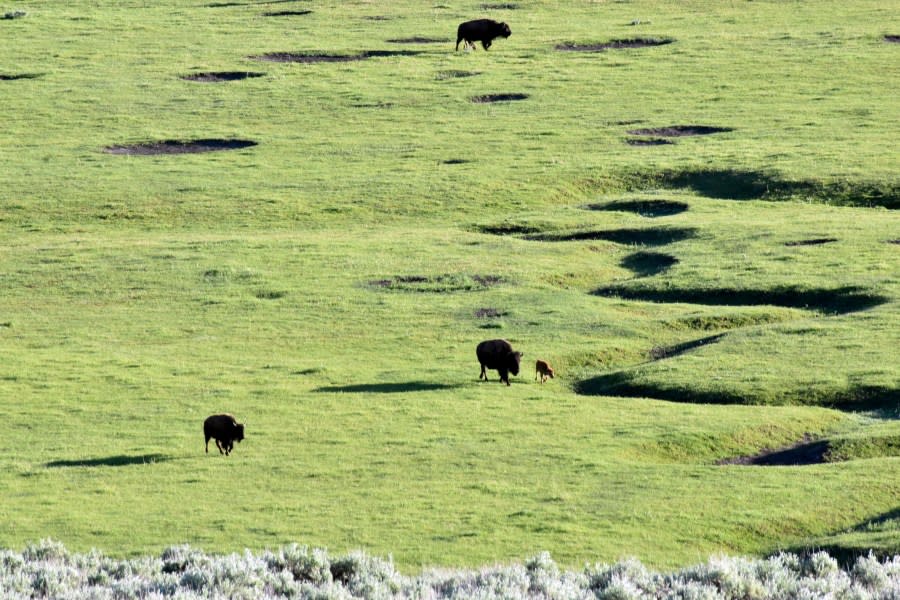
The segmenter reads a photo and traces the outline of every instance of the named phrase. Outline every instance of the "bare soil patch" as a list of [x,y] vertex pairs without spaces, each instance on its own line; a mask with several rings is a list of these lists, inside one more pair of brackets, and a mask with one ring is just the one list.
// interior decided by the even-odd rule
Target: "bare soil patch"
[[210,72],[196,73],[182,76],[181,79],[189,81],[209,83],[236,81],[251,78],[263,77],[266,74],[258,72],[236,71],[226,71],[224,72]]
[[632,135],[647,136],[674,137],[698,136],[733,131],[734,128],[699,125],[675,125],[671,126],[658,128],[646,128],[630,130],[627,132]]
[[668,145],[675,144],[671,140],[660,138],[629,138],[625,140],[625,143],[634,146],[653,146]]
[[527,99],[530,95],[522,93],[501,93],[497,94],[491,94],[475,96],[471,98],[471,101],[475,103],[491,103],[504,102],[519,101]]
[[766,449],[756,455],[742,456],[724,459],[716,463],[720,465],[747,465],[770,466],[800,466],[826,463],[826,457],[831,445],[828,440],[815,440],[807,434],[802,440],[795,444],[780,449]]
[[451,79],[466,78],[476,76],[481,74],[480,72],[476,72],[459,70],[450,70],[446,71],[441,71],[435,74],[435,80],[446,80]]
[[154,142],[147,142],[129,145],[121,145],[109,146],[104,149],[106,153],[122,155],[156,155],[201,153],[241,149],[255,146],[258,142],[234,139],[202,139],[187,141],[169,140]]
[[387,40],[388,43],[401,44],[418,44],[441,43],[448,43],[452,41],[447,38],[435,38],[414,36],[416,37],[402,38],[396,38]]
[[592,44],[580,44],[572,42],[561,43],[556,46],[556,50],[570,52],[599,52],[611,49],[624,49],[639,48],[659,46],[670,44],[675,41],[670,38],[634,38],[630,39],[613,40],[608,42]]
[[815,238],[811,239],[786,242],[784,245],[790,247],[803,246],[818,245],[822,245],[831,243],[839,241],[835,238]]
[[401,51],[371,50],[352,55],[319,53],[320,52],[301,52],[297,53],[285,52],[266,53],[266,54],[249,56],[249,59],[272,62],[299,63],[333,63],[359,61],[371,58],[399,56],[412,56],[420,53],[416,51]]
[[499,309],[491,307],[484,307],[476,310],[474,314],[476,318],[483,319],[491,319],[500,318],[507,315],[508,313]]

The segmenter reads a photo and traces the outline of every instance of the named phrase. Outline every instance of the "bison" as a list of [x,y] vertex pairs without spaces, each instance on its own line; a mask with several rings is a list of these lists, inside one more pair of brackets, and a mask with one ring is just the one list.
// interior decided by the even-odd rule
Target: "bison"
[[211,439],[215,439],[216,444],[221,454],[229,455],[233,448],[235,441],[239,442],[244,439],[244,425],[236,422],[235,418],[229,414],[220,414],[209,416],[204,422],[204,430],[206,445],[206,451],[208,454],[208,443]]
[[458,26],[456,48],[457,52],[460,41],[465,41],[464,48],[470,47],[474,50],[476,41],[480,41],[484,49],[488,50],[492,43],[493,39],[500,37],[508,38],[511,34],[511,30],[506,23],[502,23],[489,19],[479,19],[465,22]]
[[535,366],[535,379],[537,379],[539,373],[540,375],[542,385],[548,378],[554,378],[554,371],[548,362],[540,359],[537,359]]
[[501,339],[482,341],[476,348],[476,353],[481,366],[480,379],[488,380],[486,369],[498,370],[500,377],[500,381],[510,385],[509,374],[518,375],[522,353],[514,351],[509,342]]

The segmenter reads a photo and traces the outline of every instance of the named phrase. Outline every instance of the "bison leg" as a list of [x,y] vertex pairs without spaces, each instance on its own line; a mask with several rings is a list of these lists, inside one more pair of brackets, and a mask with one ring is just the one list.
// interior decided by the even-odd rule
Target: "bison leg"
[[208,453],[208,443],[211,437],[207,436],[205,441],[205,445],[206,453]]
[[224,450],[220,440],[218,438],[214,441],[216,441],[216,445],[220,452],[220,454],[224,454]]
[[486,50],[487,51],[491,45],[492,44],[491,40],[482,40],[482,45],[485,51]]
[[486,382],[488,379],[485,366],[482,362],[481,367],[481,372],[479,376],[479,380],[484,379]]

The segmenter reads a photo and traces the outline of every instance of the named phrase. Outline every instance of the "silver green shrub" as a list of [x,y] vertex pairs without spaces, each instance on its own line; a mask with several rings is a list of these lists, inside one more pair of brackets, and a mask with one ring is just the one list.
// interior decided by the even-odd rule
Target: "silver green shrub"
[[668,599],[673,600],[884,600],[900,598],[900,555],[884,560],[871,555],[859,558],[846,569],[824,551],[808,555],[780,554],[764,559],[718,556],[703,563],[669,573],[653,572],[633,558],[612,564],[595,564],[576,571],[562,570],[546,552],[519,563],[472,569],[431,569],[409,577],[398,572],[391,561],[373,557],[359,551],[331,557],[326,550],[292,544],[273,551],[210,555],[185,545],[169,547],[158,557],[115,559],[94,551],[84,554],[69,553],[58,541],[46,540],[28,545],[23,551],[0,550],[0,600],[46,598],[70,600],[314,599],[318,600],[385,599],[449,600],[453,599],[614,600]]

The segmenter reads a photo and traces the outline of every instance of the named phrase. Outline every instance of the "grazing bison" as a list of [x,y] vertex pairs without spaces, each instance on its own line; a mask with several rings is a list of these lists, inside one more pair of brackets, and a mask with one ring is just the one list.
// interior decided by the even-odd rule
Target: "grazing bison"
[[546,380],[548,378],[554,378],[554,371],[550,364],[544,360],[538,359],[535,365],[535,379],[537,379],[539,373],[540,375],[542,385]]
[[235,418],[229,414],[220,414],[209,416],[204,422],[204,430],[206,445],[206,451],[208,454],[208,443],[211,439],[215,439],[217,446],[221,454],[229,455],[233,448],[235,441],[239,442],[244,439],[244,425],[236,422]]
[[482,341],[476,348],[477,357],[481,365],[480,379],[488,380],[486,369],[493,369],[499,372],[501,382],[505,382],[509,386],[509,374],[518,375],[522,353],[514,351],[508,341],[500,339]]
[[461,23],[458,28],[456,47],[457,51],[460,41],[465,41],[464,47],[470,47],[474,50],[476,41],[480,41],[484,49],[488,50],[491,45],[494,38],[501,37],[507,38],[511,35],[511,31],[509,27],[506,23],[502,23],[489,19],[479,19]]

